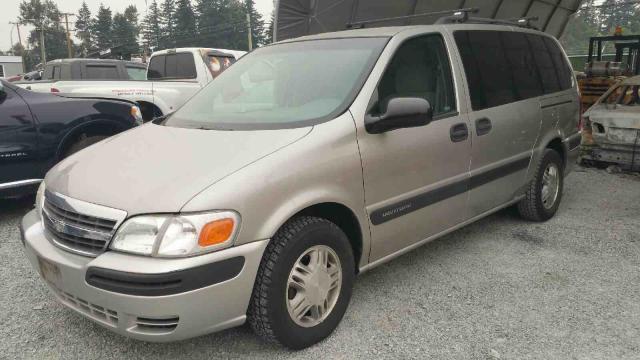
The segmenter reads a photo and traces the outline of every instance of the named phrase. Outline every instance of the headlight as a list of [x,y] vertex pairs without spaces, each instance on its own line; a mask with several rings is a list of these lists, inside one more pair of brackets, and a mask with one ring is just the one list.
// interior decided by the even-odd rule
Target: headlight
[[143,123],[143,119],[140,108],[137,106],[132,106],[130,110],[130,113],[131,115],[134,119],[137,125],[141,125]]
[[111,249],[136,254],[158,257],[188,257],[218,250],[232,246],[240,224],[240,216],[232,211],[223,211],[207,213],[168,215],[147,215],[134,217],[126,221],[118,230],[111,244]]
[[35,208],[39,216],[42,218],[42,211],[44,203],[45,185],[44,179],[40,184],[40,185],[37,191],[35,202]]

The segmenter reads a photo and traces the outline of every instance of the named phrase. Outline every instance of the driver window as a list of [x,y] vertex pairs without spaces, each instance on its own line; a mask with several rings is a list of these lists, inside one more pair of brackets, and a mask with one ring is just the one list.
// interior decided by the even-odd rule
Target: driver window
[[370,110],[372,114],[384,114],[389,100],[396,97],[418,97],[428,100],[433,110],[434,116],[450,113],[456,111],[456,104],[450,64],[444,42],[440,35],[428,35],[408,40],[399,47],[379,83]]

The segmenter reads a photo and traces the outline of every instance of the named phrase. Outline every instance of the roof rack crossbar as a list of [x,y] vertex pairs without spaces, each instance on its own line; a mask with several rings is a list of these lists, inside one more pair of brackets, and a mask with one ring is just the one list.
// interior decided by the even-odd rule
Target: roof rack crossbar
[[437,24],[465,23],[480,24],[486,24],[501,25],[516,26],[520,27],[533,29],[537,30],[538,29],[534,26],[529,23],[539,19],[536,17],[523,18],[511,19],[498,19],[475,17],[460,18],[459,16],[448,16],[438,19]]
[[476,8],[464,8],[460,9],[432,12],[417,14],[402,16],[375,19],[352,22],[347,24],[347,29],[358,28],[363,28],[370,24],[382,22],[386,22],[400,20],[408,20],[416,18],[428,16],[447,15],[451,15],[456,18],[460,22],[464,22],[469,18],[468,14],[473,13],[478,13],[479,10]]

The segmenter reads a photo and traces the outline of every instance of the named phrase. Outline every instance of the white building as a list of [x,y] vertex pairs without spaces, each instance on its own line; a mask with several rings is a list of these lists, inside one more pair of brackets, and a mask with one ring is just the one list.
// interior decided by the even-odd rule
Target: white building
[[19,56],[0,56],[0,78],[4,77],[8,77],[24,73],[23,65],[22,62],[22,58]]

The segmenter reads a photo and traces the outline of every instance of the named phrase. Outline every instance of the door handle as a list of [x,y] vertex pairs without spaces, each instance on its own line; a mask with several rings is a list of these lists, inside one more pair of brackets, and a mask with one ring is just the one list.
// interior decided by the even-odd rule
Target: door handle
[[454,125],[453,125],[450,130],[450,137],[452,142],[458,142],[465,141],[468,137],[469,134],[467,126],[465,123],[459,123]]
[[490,119],[486,118],[479,118],[481,119],[476,120],[476,132],[477,136],[480,136],[488,134],[491,130],[492,128],[492,124]]

